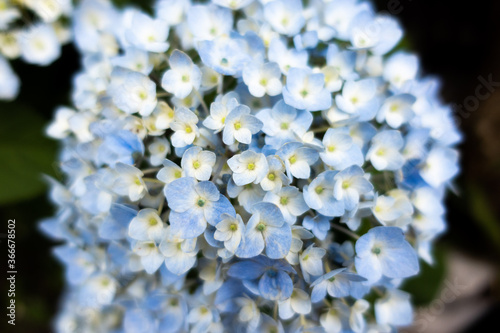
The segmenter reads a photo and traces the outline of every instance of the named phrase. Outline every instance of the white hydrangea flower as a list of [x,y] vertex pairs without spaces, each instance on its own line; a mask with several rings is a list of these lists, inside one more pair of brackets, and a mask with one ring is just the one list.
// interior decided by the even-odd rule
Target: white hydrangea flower
[[231,111],[225,119],[225,124],[223,132],[223,142],[228,145],[234,144],[237,141],[246,144],[251,143],[252,135],[258,132],[263,126],[262,122],[256,117],[250,114],[250,108],[244,105],[239,105],[232,109]]
[[165,226],[163,222],[154,209],[147,208],[141,210],[131,221],[129,225],[128,231],[129,237],[141,241],[154,241],[159,242],[163,235]]
[[168,140],[161,138],[155,138],[153,142],[148,146],[150,154],[151,154],[150,159],[150,161],[151,165],[156,166],[161,165],[166,156],[170,153],[170,145]]
[[244,67],[243,74],[243,79],[251,94],[256,97],[261,97],[267,94],[270,96],[274,96],[280,94],[282,89],[281,76],[281,72],[279,66],[273,62],[264,64],[252,63]]
[[404,158],[400,152],[404,144],[404,140],[399,132],[392,130],[386,130],[388,131],[379,132],[372,140],[372,144],[366,155],[366,159],[370,161],[377,170],[396,170],[401,168],[405,162]]
[[142,180],[143,175],[142,171],[130,165],[125,164],[121,163],[117,163],[115,169],[116,174],[116,178],[113,185],[113,190],[116,194],[127,196],[130,200],[134,202],[140,200],[147,192],[147,188],[145,183],[143,179]]
[[216,160],[216,156],[213,152],[209,151],[203,151],[201,147],[194,146],[190,148],[185,151],[182,157],[181,166],[184,171],[186,176],[193,177],[201,181],[208,180],[212,173],[212,168],[214,167]]
[[111,95],[116,106],[123,111],[129,114],[138,113],[143,116],[147,116],[151,114],[157,105],[156,90],[156,84],[145,75],[138,72],[126,70],[115,70],[112,74],[109,92]]
[[51,63],[60,56],[61,48],[60,42],[58,40],[54,30],[49,24],[38,24],[32,26],[26,30],[22,31],[19,36],[19,44],[21,52],[21,56],[23,60],[29,63],[44,66]]
[[197,125],[198,121],[198,117],[194,113],[185,107],[181,107],[175,110],[175,115],[174,122],[170,126],[175,132],[171,138],[173,147],[184,147],[193,143],[198,133],[198,129]]
[[169,28],[166,22],[162,20],[152,18],[147,15],[140,12],[132,13],[132,17],[130,20],[130,27],[125,31],[125,35],[130,43],[134,46],[145,51],[163,53],[169,48],[169,43],[166,41],[169,33]]
[[268,175],[269,167],[265,155],[261,153],[256,153],[249,150],[239,154],[235,155],[227,161],[227,163],[233,172],[233,179],[236,185],[241,186],[251,183],[258,184]]
[[165,73],[162,79],[162,87],[167,91],[175,95],[176,98],[182,99],[188,96],[193,90],[196,91],[200,88],[202,73],[198,66],[194,65],[191,59],[184,53],[178,50],[174,50],[171,55],[169,61],[171,69],[166,72]]

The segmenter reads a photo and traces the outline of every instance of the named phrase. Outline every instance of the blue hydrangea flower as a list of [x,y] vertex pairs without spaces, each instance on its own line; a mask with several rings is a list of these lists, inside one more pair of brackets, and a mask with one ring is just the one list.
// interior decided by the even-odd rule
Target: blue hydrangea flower
[[310,70],[297,68],[291,68],[288,73],[287,78],[287,83],[283,90],[283,97],[285,102],[289,105],[297,109],[305,109],[311,111],[325,110],[331,107],[332,103],[332,99],[331,95],[325,87],[325,81],[323,73],[312,73]]
[[[53,251],[64,266],[68,286],[54,325],[57,332],[67,332],[68,325],[84,332],[304,332],[340,332],[393,331],[412,322],[411,296],[397,289],[405,279],[418,273],[420,259],[433,263],[432,249],[437,236],[446,230],[443,196],[459,170],[456,146],[462,138],[453,121],[451,108],[439,100],[439,79],[420,77],[418,56],[394,49],[403,32],[395,19],[375,12],[367,0],[259,0],[210,0],[158,0],[146,11],[128,6],[118,9],[110,1],[84,0],[72,6],[70,0],[64,0],[44,11],[41,0],[3,6],[0,29],[9,39],[14,22],[19,36],[32,36],[30,40],[18,40],[23,61],[44,64],[53,60],[64,41],[74,41],[83,63],[74,80],[70,107],[59,107],[45,133],[63,144],[58,158],[63,182],[50,181],[50,200],[58,207],[55,216],[40,222],[41,231],[63,244]],[[0,99],[10,99],[17,93],[19,82],[6,60],[0,56]],[[33,15],[35,26],[30,29],[17,20],[24,5]],[[8,59],[16,57],[16,44],[1,48]],[[375,221],[383,226],[372,226],[364,220]]]
[[184,177],[172,182],[165,190],[165,195],[171,211],[169,218],[171,228],[171,232],[181,238],[186,239],[197,237],[203,233],[208,223],[215,226],[222,219],[221,214],[226,213],[235,216],[235,212],[233,207],[225,196],[221,195],[214,184],[208,181],[198,182],[193,178],[189,177]]
[[244,67],[251,59],[249,55],[243,51],[246,49],[246,41],[239,39],[235,39],[219,38],[215,40],[207,40],[200,42],[198,47],[200,56],[204,64],[215,70],[217,72],[224,75],[240,75]]
[[374,137],[372,139],[372,144],[367,153],[366,157],[377,170],[396,170],[402,167],[404,163],[404,158],[400,152],[400,151],[404,144],[404,140],[399,132],[394,130],[388,130],[379,133]]
[[246,144],[251,144],[252,135],[257,133],[262,127],[262,122],[254,116],[250,114],[250,108],[244,105],[239,105],[234,108],[231,111],[227,116],[225,120],[225,124],[223,132],[223,142],[229,146],[237,141]]
[[202,74],[198,66],[194,65],[191,59],[184,53],[178,50],[174,50],[169,58],[169,62],[171,69],[166,72],[165,73],[162,78],[162,87],[167,91],[173,94],[177,98],[183,99],[189,95],[192,90],[198,90],[200,87]]
[[311,169],[310,166],[316,162],[319,156],[316,150],[305,146],[301,143],[297,142],[291,142],[283,145],[276,153],[281,159],[284,162],[287,174],[291,180],[292,176],[299,179],[305,179],[309,178]]
[[264,249],[267,256],[273,259],[279,259],[285,257],[291,247],[292,235],[290,226],[285,221],[282,214],[277,206],[270,203],[262,202],[255,204],[252,208],[253,214],[247,223],[244,241],[243,245],[238,248],[236,255],[241,258],[251,258],[261,253]]
[[324,240],[326,237],[327,233],[330,229],[330,219],[322,215],[318,215],[314,217],[309,216],[305,216],[303,222],[304,227],[312,232],[317,239]]
[[134,162],[134,154],[144,154],[144,144],[136,135],[129,131],[123,130],[105,136],[103,143],[99,148],[97,158],[100,164],[107,164],[113,167],[119,162],[132,165]]
[[325,298],[327,292],[331,297],[340,298],[349,296],[356,292],[352,290],[362,286],[360,283],[368,280],[356,274],[345,271],[345,268],[338,268],[340,269],[333,270],[323,275],[314,281],[310,286],[313,288],[311,296],[311,302],[318,302]]
[[334,193],[334,197],[338,200],[342,200],[344,204],[345,209],[351,211],[357,207],[360,199],[360,195],[365,194],[373,190],[373,186],[364,176],[363,170],[358,165],[353,165],[336,174],[334,178],[335,182]]
[[263,123],[262,130],[266,135],[265,139],[266,143],[275,147],[280,148],[284,144],[288,142],[295,141],[306,133],[310,126],[313,120],[312,114],[308,111],[304,110],[298,110],[288,105],[282,100],[280,100],[274,105],[272,109],[262,109],[256,116]]
[[376,227],[371,229],[356,242],[355,250],[356,248],[355,266],[358,274],[372,282],[379,280],[383,276],[394,278],[402,278],[414,275],[419,272],[419,268],[418,259],[415,251],[405,239],[402,230],[396,227]]
[[324,152],[320,152],[321,159],[329,166],[337,170],[341,170],[353,165],[361,166],[364,162],[364,158],[360,148],[358,145],[354,144],[353,140],[346,130],[342,129],[333,129],[328,129],[323,138]]
[[309,207],[316,210],[319,213],[325,216],[334,217],[343,215],[345,209],[343,201],[340,201],[335,198],[333,192],[335,185],[335,177],[337,173],[336,171],[325,171],[317,176],[309,185],[305,185],[303,189],[304,199]]
[[293,282],[288,274],[296,272],[289,264],[279,260],[271,260],[263,256],[259,256],[253,259],[241,261],[234,264],[229,268],[228,273],[229,276],[243,280],[244,284],[252,289],[249,289],[268,300],[284,300],[290,297],[293,291]]

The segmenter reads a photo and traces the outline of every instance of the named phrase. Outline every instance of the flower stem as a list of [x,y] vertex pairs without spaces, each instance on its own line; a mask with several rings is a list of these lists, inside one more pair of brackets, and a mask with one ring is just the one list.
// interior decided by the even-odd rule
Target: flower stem
[[341,226],[334,223],[331,223],[331,227],[336,230],[341,232],[355,239],[359,239],[360,237],[360,236],[345,228]]
[[143,170],[142,169],[143,174],[153,173],[158,171],[162,168],[151,168]]
[[142,179],[146,182],[161,184],[165,184],[163,182],[157,179],[153,178],[143,177]]
[[198,98],[199,99],[202,106],[205,112],[205,114],[207,117],[210,113],[209,112],[209,110],[203,98],[199,92],[198,90],[194,89],[193,90],[195,94]]

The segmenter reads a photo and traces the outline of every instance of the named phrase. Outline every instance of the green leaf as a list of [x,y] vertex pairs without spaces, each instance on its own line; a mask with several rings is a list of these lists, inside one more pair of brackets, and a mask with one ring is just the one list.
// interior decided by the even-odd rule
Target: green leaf
[[54,166],[57,146],[56,142],[45,137],[43,132],[45,125],[44,119],[32,110],[17,103],[0,103],[1,120],[0,123],[0,155],[2,159],[0,166],[0,204],[5,204],[31,198],[43,192],[46,187],[41,174],[54,175],[55,171]]
[[141,9],[151,13],[152,3],[153,0],[112,0],[113,4],[117,7],[122,8],[126,6],[133,6],[140,7]]
[[469,181],[467,185],[468,191],[468,202],[470,206],[470,210],[479,226],[481,227],[486,237],[488,237],[495,246],[500,250],[500,225],[498,222],[494,212],[489,202],[489,198],[483,189],[478,185],[471,181]]

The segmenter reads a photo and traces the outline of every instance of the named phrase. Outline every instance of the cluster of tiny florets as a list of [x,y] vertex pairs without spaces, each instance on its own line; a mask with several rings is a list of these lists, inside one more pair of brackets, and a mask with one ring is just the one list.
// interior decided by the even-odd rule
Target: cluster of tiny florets
[[376,14],[368,2],[353,0],[273,0],[157,1],[149,14],[134,8],[118,9],[105,0],[83,0],[75,8],[71,16],[74,41],[82,57],[82,69],[74,76],[71,107],[60,107],[46,133],[61,142],[60,165],[65,179],[52,180],[51,197],[58,207],[57,215],[40,223],[43,232],[65,243],[55,248],[55,255],[65,264],[67,288],[55,326],[58,332],[389,332],[412,323],[411,295],[399,289],[403,280],[419,273],[419,259],[432,263],[432,244],[445,229],[443,197],[458,169],[458,153],[453,147],[460,139],[449,110],[438,98],[439,81],[420,77],[417,56],[395,49],[403,34],[393,17]]
[[0,100],[10,101],[17,97],[22,82],[10,66],[9,60],[20,58],[27,63],[40,66],[47,66],[54,62],[61,55],[61,46],[71,40],[71,31],[65,20],[71,15],[73,7],[71,0],[0,0]]

